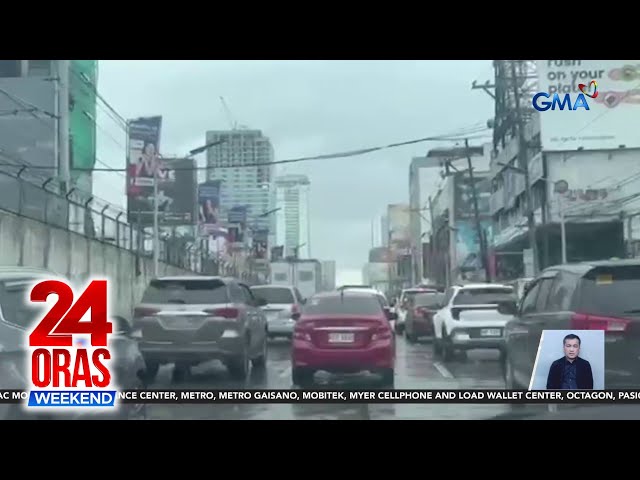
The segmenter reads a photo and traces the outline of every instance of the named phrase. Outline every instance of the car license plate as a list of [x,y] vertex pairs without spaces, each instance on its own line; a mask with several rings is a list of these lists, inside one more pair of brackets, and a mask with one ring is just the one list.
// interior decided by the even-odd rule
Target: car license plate
[[198,318],[186,317],[172,317],[174,318],[165,319],[161,320],[162,326],[166,329],[172,330],[181,329],[191,329],[196,328],[200,326],[202,320]]
[[481,336],[488,336],[490,337],[501,336],[501,329],[482,329],[480,333],[481,333]]
[[332,343],[353,343],[354,341],[354,334],[352,333],[330,333],[329,336],[329,342]]

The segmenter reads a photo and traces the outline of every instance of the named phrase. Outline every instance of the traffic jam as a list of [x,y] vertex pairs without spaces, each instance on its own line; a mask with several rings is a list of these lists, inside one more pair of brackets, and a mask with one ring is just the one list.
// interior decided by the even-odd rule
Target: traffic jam
[[[517,280],[509,284],[471,283],[449,286],[417,285],[392,298],[366,285],[347,285],[306,297],[296,287],[284,285],[247,285],[234,278],[199,276],[162,277],[151,280],[130,318],[113,317],[118,383],[126,388],[159,390],[186,389],[371,389],[489,389],[528,390],[536,355],[536,347],[542,330],[597,329],[606,331],[606,388],[635,388],[639,385],[637,320],[640,314],[634,293],[640,286],[640,262],[635,260],[611,260],[554,266],[543,270],[536,278]],[[360,404],[222,404],[131,404],[119,414],[119,418],[144,419],[486,419],[523,415],[520,410],[542,415],[540,405],[523,407],[504,404]],[[46,274],[22,267],[3,273],[0,369],[0,389],[26,389],[20,331],[27,331],[36,310],[24,302],[27,285]],[[21,418],[21,413],[11,405],[1,405],[2,418]]]

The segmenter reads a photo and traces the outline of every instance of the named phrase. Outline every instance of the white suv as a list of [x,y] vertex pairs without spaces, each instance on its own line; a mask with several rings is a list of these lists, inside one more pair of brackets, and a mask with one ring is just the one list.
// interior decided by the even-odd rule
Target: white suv
[[434,351],[446,360],[450,359],[457,350],[485,349],[486,348],[503,350],[504,342],[504,326],[512,318],[507,309],[501,309],[505,303],[515,303],[517,298],[513,287],[507,285],[483,283],[479,284],[455,285],[447,289],[443,303],[443,308],[436,313],[433,318],[434,330]]

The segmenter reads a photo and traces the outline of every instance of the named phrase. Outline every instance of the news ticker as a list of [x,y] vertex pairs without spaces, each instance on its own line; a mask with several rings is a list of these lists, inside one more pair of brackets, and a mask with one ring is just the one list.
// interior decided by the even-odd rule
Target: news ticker
[[16,404],[25,403],[30,407],[112,407],[119,403],[176,404],[303,404],[325,403],[338,404],[347,403],[406,404],[503,404],[507,403],[522,404],[542,404],[555,403],[582,404],[640,403],[640,390],[574,391],[524,391],[490,390],[338,390],[331,389],[275,390],[127,390],[120,391],[107,390],[0,390],[0,404]]

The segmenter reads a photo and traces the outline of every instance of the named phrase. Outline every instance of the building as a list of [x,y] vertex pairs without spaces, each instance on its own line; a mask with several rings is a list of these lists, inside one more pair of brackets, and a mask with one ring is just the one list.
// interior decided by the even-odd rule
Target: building
[[[92,196],[92,170],[96,160],[96,116],[97,60],[72,60],[67,62],[52,60],[0,60],[0,111],[14,113],[0,115],[0,141],[2,162],[36,166],[37,170],[26,171],[20,176],[28,181],[41,185],[47,178],[58,176],[61,132],[56,117],[60,117],[57,89],[59,83],[50,80],[58,76],[57,68],[64,64],[69,65],[69,158],[70,166],[80,170],[71,170],[71,179],[74,190],[72,196],[76,203],[83,204]],[[30,216],[35,218],[47,211],[47,223],[56,223],[87,234],[93,234],[92,215],[80,216],[81,207],[69,211],[67,201],[48,195],[47,208],[43,207],[46,195],[43,190],[34,188],[26,195],[22,195],[22,209]],[[0,202],[6,209],[18,209],[18,181],[3,174],[0,178]],[[0,169],[9,171],[10,167]],[[50,183],[50,189],[55,187]]]
[[[471,147],[469,152],[473,169],[473,184],[470,176],[466,156],[467,152],[460,152],[459,149],[431,150],[426,157],[447,159],[444,168],[445,177],[432,201],[433,224],[430,230],[429,241],[429,249],[425,263],[426,270],[425,276],[438,283],[449,285],[453,283],[467,281],[484,281],[492,268],[488,252],[492,237],[492,227],[489,204],[490,190],[489,178],[490,174],[489,167],[491,155],[491,145],[487,144],[480,147]],[[479,222],[475,222],[474,187],[478,206]],[[482,233],[484,245],[480,243],[480,233]]]
[[380,220],[380,237],[381,239],[380,244],[385,247],[389,246],[389,220],[387,216],[383,215]]
[[425,266],[423,251],[428,249],[428,242],[431,231],[430,220],[430,200],[437,193],[439,185],[442,181],[440,165],[428,157],[414,157],[410,165],[409,174],[410,233],[412,261],[412,275],[413,283],[419,283],[424,278]]
[[246,222],[249,230],[259,230],[268,229],[271,240],[275,232],[275,220],[269,212],[274,209],[275,199],[273,188],[274,166],[274,151],[270,140],[259,130],[240,130],[206,131],[206,144],[222,142],[207,149],[207,180],[221,180],[219,213],[223,221],[229,217],[229,212],[235,208],[246,208]]
[[[598,99],[588,98],[589,111],[537,111],[532,107],[530,91],[521,88],[519,111],[523,117],[523,136],[528,148],[523,156],[513,123],[518,113],[513,98],[496,105],[496,118],[511,119],[511,123],[495,131],[493,158],[491,164],[491,188],[490,207],[493,223],[493,248],[496,254],[496,279],[510,279],[537,274],[542,268],[564,262],[575,262],[620,257],[638,256],[640,207],[638,203],[640,187],[640,169],[637,162],[640,146],[634,125],[638,123],[638,110],[623,105],[618,108],[610,100],[627,96],[611,97],[609,91],[624,93],[636,87],[614,73],[638,62],[631,60],[547,60],[532,62],[520,61],[495,61],[497,84],[494,98],[507,99],[514,83],[509,76],[512,71],[528,70],[527,77],[538,81],[533,92],[553,93],[557,91],[556,78],[576,78],[577,72],[603,72],[604,76],[598,82],[605,90]],[[528,209],[528,189],[530,192],[535,243],[531,244],[527,219]],[[536,264],[533,252],[533,245],[538,254]],[[525,182],[525,172],[529,178],[529,190]],[[562,236],[563,229],[565,241],[564,258]],[[571,100],[576,94],[568,93]]]
[[284,175],[275,178],[275,210],[276,227],[275,244],[284,246],[284,256],[296,256],[300,258],[311,258],[311,245],[309,211],[309,195],[310,183],[306,175]]
[[333,260],[329,260],[325,261],[321,261],[321,265],[322,285],[324,291],[331,291],[335,290],[336,286],[336,262]]

